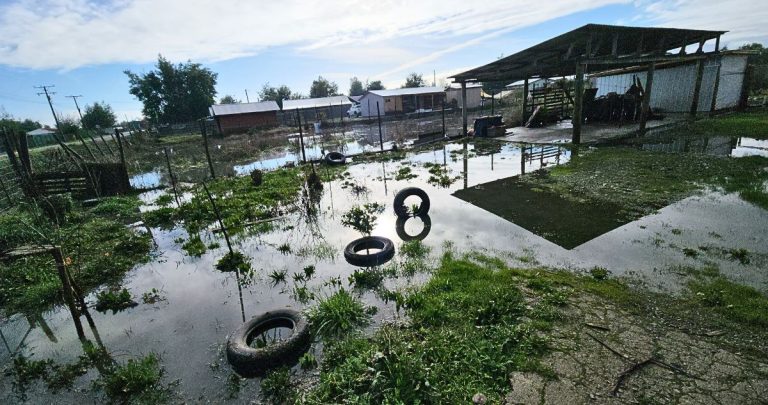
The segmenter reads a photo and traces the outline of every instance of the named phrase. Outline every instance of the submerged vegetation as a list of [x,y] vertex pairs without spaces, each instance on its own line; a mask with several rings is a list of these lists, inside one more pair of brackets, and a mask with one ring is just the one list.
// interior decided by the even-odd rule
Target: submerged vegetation
[[324,338],[331,338],[343,336],[369,324],[371,315],[371,308],[366,308],[362,302],[345,289],[340,289],[328,298],[320,300],[320,302],[308,312],[308,317],[313,328],[313,332],[317,335]]
[[[151,247],[151,238],[148,234],[136,232],[124,225],[134,219],[137,214],[135,210],[139,203],[137,197],[116,197],[104,199],[93,208],[75,206],[63,216],[59,222],[54,222],[33,205],[20,205],[0,215],[0,250],[7,251],[25,246],[40,247],[60,246],[64,257],[64,261],[74,281],[84,293],[108,282],[118,282],[127,271],[148,259]],[[30,313],[42,311],[61,300],[61,284],[53,257],[50,253],[42,253],[0,263],[0,305],[5,313],[26,312]]]

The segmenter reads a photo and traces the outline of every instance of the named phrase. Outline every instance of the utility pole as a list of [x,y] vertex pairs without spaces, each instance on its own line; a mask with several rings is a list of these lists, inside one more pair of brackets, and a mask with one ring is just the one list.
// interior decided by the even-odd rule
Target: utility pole
[[82,161],[82,157],[80,156],[70,148],[63,142],[63,136],[58,118],[53,108],[51,98],[51,94],[57,94],[54,92],[49,93],[48,89],[56,86],[53,85],[43,85],[39,86],[34,86],[34,88],[41,89],[44,91],[42,93],[38,92],[37,95],[41,95],[45,94],[57,128],[57,130],[62,137],[54,136],[59,144],[65,152],[70,158],[76,166],[79,166],[75,156]]
[[[77,98],[84,97],[81,95],[70,95],[64,97],[72,98],[76,106],[76,108],[80,118],[81,126],[82,126],[83,117],[77,101]],[[93,144],[102,155],[103,157],[104,153],[98,145],[93,137],[89,133],[88,135],[91,140]],[[83,142],[83,143],[85,147],[85,142]],[[93,156],[93,153],[90,154]],[[87,147],[86,145],[86,149],[88,149]]]
[[245,89],[245,92],[247,103],[250,103],[247,89]]

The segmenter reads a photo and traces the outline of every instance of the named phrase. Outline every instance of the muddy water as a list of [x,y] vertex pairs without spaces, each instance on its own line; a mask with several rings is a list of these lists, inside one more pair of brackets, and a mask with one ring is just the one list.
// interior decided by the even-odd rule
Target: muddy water
[[[408,156],[403,162],[349,165],[346,178],[325,184],[316,218],[299,211],[278,224],[272,233],[236,239],[237,249],[247,254],[256,273],[253,280],[239,288],[234,275],[217,272],[213,264],[227,252],[222,239],[208,234],[204,242],[218,241],[223,246],[196,258],[188,257],[175,240],[188,237],[182,229],[167,231],[151,229],[157,246],[155,259],[129,272],[124,284],[138,302],[143,293],[157,287],[164,300],[155,304],[146,304],[115,314],[93,313],[101,340],[118,361],[152,352],[160,354],[167,373],[166,381],[180,380],[177,390],[186,402],[227,402],[227,380],[231,373],[222,351],[228,335],[246,319],[272,309],[289,306],[300,310],[312,304],[299,302],[291,275],[312,264],[317,270],[306,285],[320,298],[335,290],[325,284],[337,277],[346,288],[354,267],[343,261],[343,248],[359,234],[340,225],[341,215],[356,203],[375,202],[386,204],[386,211],[380,217],[372,234],[392,238],[398,251],[401,245],[391,204],[396,192],[408,186],[420,186],[431,196],[430,229],[424,241],[436,257],[448,241],[458,251],[477,249],[504,256],[511,264],[523,266],[544,265],[579,270],[601,265],[617,275],[631,274],[656,288],[677,289],[682,270],[669,268],[682,265],[717,264],[725,276],[767,291],[768,274],[761,270],[768,266],[768,212],[741,201],[738,197],[711,192],[683,200],[651,215],[618,227],[569,250],[478,207],[453,196],[456,191],[569,161],[570,152],[564,148],[507,144],[479,149],[458,143]],[[49,335],[39,326],[28,331],[29,321],[19,315],[0,327],[11,348],[23,340],[25,353],[39,359],[52,358],[62,362],[72,361],[82,352],[67,311],[58,309],[42,315],[50,331]],[[93,371],[78,381],[76,390],[51,396],[43,391],[31,393],[34,402],[96,402],[87,381],[97,376]],[[399,316],[391,304],[387,304],[370,292],[360,292],[366,304],[379,306],[376,323]],[[429,276],[424,273],[411,277],[384,281],[389,289],[419,284]],[[729,248],[745,248],[751,252],[751,264],[742,264],[721,253]],[[247,382],[234,402],[256,399],[258,381]],[[449,180],[442,185],[428,182],[431,175],[425,164],[438,165]],[[17,402],[7,377],[3,378],[0,402]],[[267,275],[274,270],[288,270],[288,282],[274,286]],[[423,230],[423,221],[414,218],[405,223],[407,233],[416,234]],[[402,167],[408,167],[417,178],[396,181],[395,177]],[[682,248],[710,247],[695,258],[684,255]],[[8,352],[0,348],[0,364],[9,364]],[[151,203],[162,191],[152,191],[142,197]],[[277,250],[280,245],[290,245],[290,254]],[[357,192],[344,182],[357,184]]]

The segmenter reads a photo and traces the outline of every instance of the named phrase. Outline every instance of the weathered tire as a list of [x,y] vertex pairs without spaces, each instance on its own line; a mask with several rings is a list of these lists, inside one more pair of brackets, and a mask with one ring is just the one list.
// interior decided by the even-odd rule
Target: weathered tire
[[405,225],[409,219],[413,217],[398,217],[396,224],[396,232],[398,236],[402,241],[406,242],[416,240],[420,241],[426,238],[426,236],[430,233],[431,227],[431,219],[428,214],[418,216],[422,221],[424,225],[423,230],[419,234],[415,235],[409,235],[405,229]]
[[[430,206],[430,200],[426,192],[420,188],[412,187],[407,187],[396,194],[394,201],[394,211],[398,217],[420,216],[428,214]],[[408,207],[404,205],[406,198],[410,196],[417,196],[421,199],[421,203],[416,211],[412,213],[408,211]]]
[[[376,236],[368,236],[353,241],[346,246],[344,253],[345,258],[348,263],[355,266],[366,267],[371,267],[381,265],[387,262],[393,258],[395,251],[393,242],[387,238]],[[379,249],[378,252],[371,254],[363,254],[357,253],[367,249]]]
[[[243,377],[251,377],[264,375],[268,370],[282,366],[295,364],[303,353],[307,351],[311,343],[311,337],[308,323],[299,312],[287,308],[267,312],[250,320],[237,329],[228,339],[226,352],[228,360],[234,370]],[[293,330],[292,334],[286,339],[262,348],[254,348],[248,345],[254,338],[265,331],[277,327],[288,327]]]
[[326,154],[324,158],[326,162],[327,163],[331,165],[341,165],[345,164],[346,160],[346,156],[343,154],[339,152],[330,152]]

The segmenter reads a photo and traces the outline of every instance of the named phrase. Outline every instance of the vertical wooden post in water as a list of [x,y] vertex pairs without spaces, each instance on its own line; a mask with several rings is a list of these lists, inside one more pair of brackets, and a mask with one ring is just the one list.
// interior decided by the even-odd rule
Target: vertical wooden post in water
[[579,144],[581,140],[581,131],[583,119],[582,114],[583,107],[584,79],[584,65],[579,61],[576,66],[576,70],[574,96],[574,112],[572,122],[573,127],[572,140],[572,144]]
[[173,174],[167,147],[164,147],[163,149],[166,160],[167,166],[168,171],[176,203],[179,208],[180,206],[180,202],[177,191],[175,178],[174,174]]
[[71,313],[78,337],[81,340],[85,339],[84,331],[80,319],[80,314],[75,304],[72,286],[70,283],[63,255],[60,248],[54,246],[52,249],[52,254],[54,258],[60,280],[62,284],[64,299]]
[[304,144],[302,127],[300,110],[297,107],[296,111],[298,123],[300,139],[300,144],[302,156],[302,162],[306,163],[306,158]]
[[208,140],[207,131],[207,127],[204,118],[200,123],[202,136],[203,137],[204,147],[205,152],[212,179],[215,179],[215,173],[214,168],[210,154]]
[[382,127],[380,111],[379,103],[378,100],[376,104],[377,108],[377,112],[378,126],[380,142],[380,148],[383,153],[384,150],[383,144]]
[[123,165],[127,168],[126,162],[125,160],[124,151],[122,143],[121,135],[118,129],[114,129],[114,136],[116,139],[120,160]]
[[445,116],[445,101],[443,101],[442,104],[442,132],[444,138],[446,135]]
[[650,103],[651,94],[655,69],[655,64],[653,62],[648,65],[646,82],[644,91],[643,96],[640,121],[639,132],[640,136],[644,134],[646,130],[646,123],[649,115]]

